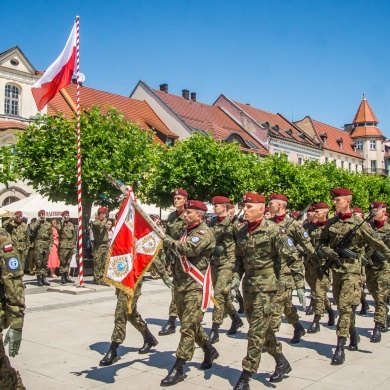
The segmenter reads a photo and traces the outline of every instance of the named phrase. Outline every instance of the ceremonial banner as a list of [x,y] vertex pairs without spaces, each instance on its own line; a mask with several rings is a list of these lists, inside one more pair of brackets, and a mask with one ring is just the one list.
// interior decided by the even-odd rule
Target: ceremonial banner
[[112,238],[110,250],[106,264],[104,281],[109,284],[122,290],[129,295],[128,307],[130,307],[134,291],[144,274],[149,268],[162,245],[162,240],[153,229],[147,217],[139,211],[139,204],[134,206],[136,200],[131,188],[123,201],[118,214],[117,222]]

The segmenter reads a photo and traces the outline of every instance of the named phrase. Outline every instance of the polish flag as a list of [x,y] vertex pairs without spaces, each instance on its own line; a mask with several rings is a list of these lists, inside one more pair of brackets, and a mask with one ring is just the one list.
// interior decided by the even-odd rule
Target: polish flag
[[76,37],[77,39],[76,23],[75,23],[68,39],[65,47],[60,55],[56,60],[45,72],[43,76],[36,82],[32,88],[32,93],[36,103],[38,110],[42,110],[54,97],[60,90],[71,83],[75,66],[76,52]]

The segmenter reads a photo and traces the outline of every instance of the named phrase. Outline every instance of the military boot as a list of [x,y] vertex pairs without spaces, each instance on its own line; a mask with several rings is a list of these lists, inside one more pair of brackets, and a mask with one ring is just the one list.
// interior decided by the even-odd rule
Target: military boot
[[115,342],[112,342],[108,351],[104,357],[100,362],[99,365],[102,366],[107,366],[111,365],[119,360],[119,358],[117,355],[117,350],[119,346],[119,344]]
[[41,275],[41,279],[42,285],[46,286],[50,286],[51,284],[49,283],[44,275]]
[[285,358],[283,354],[282,354],[275,356],[276,365],[275,370],[275,372],[271,375],[270,380],[270,382],[281,382],[287,373],[288,374],[292,370],[290,365],[286,358]]
[[331,364],[334,365],[340,365],[344,363],[345,359],[344,347],[346,342],[346,338],[344,337],[338,337],[338,340],[336,349],[332,358]]
[[385,323],[382,327],[381,332],[384,333],[388,332],[388,330],[390,322],[390,316],[387,316]]
[[160,382],[160,385],[164,387],[167,386],[171,386],[176,384],[184,380],[185,379],[184,370],[185,360],[181,359],[182,358],[177,358],[175,363],[174,365],[167,376]]
[[250,390],[249,383],[249,379],[251,378],[252,374],[251,372],[244,370],[243,371],[240,377],[233,390]]
[[219,341],[219,332],[218,334],[219,325],[214,322],[213,323],[212,328],[209,335],[209,340],[211,344],[213,344]]
[[328,316],[328,326],[334,326],[335,324],[335,320],[337,316],[336,315],[335,311],[331,308],[332,309],[327,310],[329,318]]
[[319,322],[321,318],[320,316],[316,314],[312,323],[308,329],[307,332],[310,333],[316,333],[320,331],[320,326]]
[[238,308],[237,313],[241,314],[245,312],[244,305],[243,297],[242,296],[239,290],[238,291],[238,292],[236,296],[236,298],[239,304],[239,310]]
[[155,337],[154,337],[146,325],[144,332],[142,332],[142,334],[144,338],[144,343],[143,345],[138,351],[139,354],[145,354],[149,352],[151,348],[157,345],[159,343],[158,342]]
[[375,322],[375,326],[373,330],[372,336],[370,340],[371,342],[376,343],[380,342],[381,340],[381,330],[383,325],[381,323],[377,322]]
[[37,285],[41,287],[43,286],[41,276],[43,275],[38,275],[36,276],[37,280]]
[[361,309],[359,313],[361,315],[366,315],[367,313],[367,309],[368,311],[370,307],[365,297],[365,295],[364,293],[364,298],[361,299]]
[[65,279],[66,283],[70,283],[73,284],[74,282],[69,276],[67,272],[64,272],[64,281]]
[[358,349],[358,344],[360,341],[360,337],[357,332],[355,327],[354,327],[352,331],[350,331],[350,343],[348,347],[348,350],[351,351],[357,351]]
[[175,325],[176,319],[176,317],[174,316],[170,316],[167,322],[164,326],[159,332],[158,334],[161,336],[168,335],[175,333],[176,327],[176,323]]
[[311,297],[309,305],[306,309],[306,315],[312,315],[314,311],[314,306],[315,302],[313,298],[314,297]]
[[306,332],[300,322],[294,324],[294,333],[293,337],[290,342],[293,344],[299,343],[300,342],[302,337],[306,334]]
[[219,357],[219,354],[217,350],[212,346],[210,342],[209,341],[203,349],[204,353],[204,360],[201,364],[199,368],[203,370],[211,368],[212,366],[213,361]]
[[65,273],[61,273],[61,284],[63,285],[67,284],[67,282],[65,278]]
[[243,327],[244,324],[240,317],[239,317],[237,313],[234,313],[236,314],[230,316],[232,320],[232,323],[230,328],[227,332],[228,335],[231,335],[236,334],[238,329],[242,327]]

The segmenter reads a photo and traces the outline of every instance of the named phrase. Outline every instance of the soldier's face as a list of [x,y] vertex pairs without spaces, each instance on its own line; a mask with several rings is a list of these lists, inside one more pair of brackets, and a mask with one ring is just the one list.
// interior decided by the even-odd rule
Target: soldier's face
[[261,203],[245,203],[244,206],[244,219],[248,221],[249,222],[253,222],[257,221],[263,217],[263,216],[265,205]]
[[333,201],[334,203],[336,212],[340,212],[342,213],[346,212],[349,208],[351,201],[352,200],[345,196],[338,196],[340,197],[335,197]]
[[272,216],[273,215],[269,212],[266,212],[264,215],[264,216],[266,219],[270,219]]
[[45,220],[45,213],[42,213],[38,215],[41,220]]
[[[386,215],[385,217],[386,209],[387,208],[384,208],[380,209],[377,213],[374,218],[374,220],[386,220]],[[374,212],[377,210],[373,210]]]
[[185,212],[184,216],[186,224],[189,226],[193,225],[202,221],[200,214],[198,214],[196,210],[192,209],[186,209]]
[[235,213],[235,209],[233,208],[234,209],[229,209],[228,211],[228,215],[230,218],[234,218],[233,217]]
[[181,195],[175,195],[174,198],[174,207],[180,209],[182,209],[184,206],[186,199],[187,198]]
[[214,211],[217,216],[226,215],[226,206],[223,204],[214,204],[213,209],[214,207]]
[[[324,221],[326,218],[327,214],[329,210],[325,209],[316,209],[314,213],[315,219],[319,221]],[[314,218],[313,219],[314,221]]]

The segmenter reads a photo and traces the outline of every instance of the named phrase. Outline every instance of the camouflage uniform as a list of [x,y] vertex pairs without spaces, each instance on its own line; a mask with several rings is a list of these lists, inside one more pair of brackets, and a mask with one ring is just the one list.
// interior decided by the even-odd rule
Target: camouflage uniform
[[41,221],[37,220],[31,227],[32,236],[35,243],[34,248],[34,255],[36,263],[36,275],[46,276],[47,270],[48,259],[51,248],[53,244],[53,240],[52,227],[50,223],[46,221]]
[[12,247],[12,242],[9,238],[1,234],[6,232],[0,228],[0,298],[1,302],[0,309],[0,388],[3,390],[25,390],[20,375],[16,370],[12,368],[4,348],[2,331],[8,328],[21,330],[23,328],[25,304],[25,292],[22,278],[23,274],[23,269],[18,260],[17,250]]
[[25,264],[27,252],[30,244],[29,231],[28,225],[24,222],[18,223],[14,220],[10,218],[6,221],[3,224],[4,229],[10,234],[14,247],[17,251],[19,260],[21,261],[22,270],[26,269],[25,268]]
[[59,227],[58,231],[59,235],[59,248],[60,270],[60,274],[64,273],[68,274],[69,270],[69,266],[72,256],[75,252],[76,246],[76,231],[74,226],[71,222],[67,221],[61,221]]
[[92,231],[94,239],[93,260],[93,272],[94,280],[95,284],[104,284],[103,280],[105,265],[107,259],[108,253],[108,232],[106,227],[107,219],[101,220],[97,219],[92,222]]
[[280,261],[285,261],[295,256],[295,249],[291,240],[287,243],[282,237],[279,227],[271,220],[263,219],[261,223],[253,232],[249,233],[247,223],[238,224],[236,236],[236,261],[234,269],[234,277],[245,274],[242,285],[245,309],[249,324],[247,356],[243,359],[242,364],[244,370],[251,373],[256,373],[260,363],[263,344],[268,347],[268,352],[276,358],[282,354],[282,344],[276,341],[275,333],[271,324],[272,317],[275,312],[275,301],[278,284],[276,273],[280,272]]

